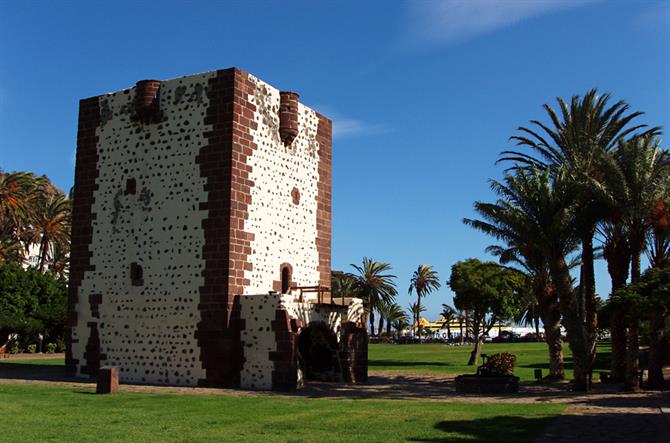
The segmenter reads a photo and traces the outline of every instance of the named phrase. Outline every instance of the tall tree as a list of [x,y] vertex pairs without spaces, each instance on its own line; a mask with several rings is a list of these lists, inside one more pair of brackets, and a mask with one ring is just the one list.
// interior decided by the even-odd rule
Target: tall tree
[[47,194],[37,203],[35,213],[32,219],[32,226],[31,231],[35,240],[39,242],[39,258],[38,267],[40,271],[43,271],[48,262],[54,257],[56,251],[69,250],[69,243],[71,219],[71,202],[62,194]]
[[[409,304],[409,310],[412,314],[413,323],[412,324],[412,333],[415,337],[417,335],[417,331],[421,320],[421,313],[426,311],[425,307],[416,302]],[[419,335],[420,338],[420,332]]]
[[[620,140],[608,157],[610,162],[602,166],[604,181],[611,196],[610,203],[602,230],[605,234],[604,254],[612,280],[612,294],[625,285],[629,266],[632,283],[637,282],[641,274],[641,257],[646,245],[647,239],[654,226],[654,216],[659,200],[665,196],[670,188],[670,157],[667,152],[661,149],[659,140],[652,136],[640,136],[625,140]],[[626,361],[625,354],[628,347],[629,370],[637,373],[636,361],[638,352],[636,333],[638,326],[636,321],[628,325],[632,332],[627,336],[624,325],[621,320],[623,314],[615,309],[612,316],[611,326],[612,334],[612,375],[614,379],[622,379]],[[636,383],[637,378],[630,376],[625,378]],[[630,347],[626,346],[627,339],[631,343]]]
[[[640,116],[642,112],[629,112],[629,105],[621,100],[609,106],[610,94],[599,95],[594,88],[582,96],[574,95],[569,104],[558,97],[559,113],[545,103],[544,108],[551,122],[549,126],[536,120],[531,121],[532,127],[519,127],[521,134],[511,138],[520,146],[531,149],[531,154],[515,150],[503,151],[501,161],[511,161],[522,167],[537,167],[548,170],[555,174],[560,171],[571,184],[573,200],[570,205],[574,207],[573,230],[581,245],[580,275],[578,289],[575,293],[578,319],[583,324],[579,336],[572,336],[581,343],[576,347],[584,349],[585,372],[589,373],[595,357],[595,342],[597,322],[597,300],[595,291],[594,252],[593,241],[597,225],[604,220],[609,199],[608,190],[603,182],[604,173],[603,168],[608,154],[619,142],[637,131],[645,130],[639,135],[650,136],[659,133],[659,128],[646,129],[646,125],[631,125],[632,121]],[[589,390],[588,376],[574,381],[576,390]]]
[[[437,272],[430,265],[422,264],[414,271],[408,291],[411,296],[412,291],[416,291],[417,295],[417,302],[418,306],[422,306],[421,303],[422,297],[426,296],[434,291],[439,289],[441,286]],[[419,322],[418,327],[418,334],[421,335],[421,330],[422,326]]]
[[560,244],[552,246],[547,245],[547,236],[557,234],[565,239],[566,232],[545,232],[543,223],[555,231],[561,226],[550,227],[554,221],[550,218],[557,214],[561,217],[556,221],[566,222],[561,207],[552,206],[551,179],[548,173],[541,173],[537,170],[525,171],[519,169],[517,175],[506,175],[504,182],[491,181],[491,186],[500,198],[494,203],[475,202],[475,209],[483,219],[464,219],[464,223],[475,228],[504,242],[504,246],[494,245],[488,247],[487,251],[499,257],[501,263],[515,265],[531,279],[532,295],[527,296],[527,305],[533,308],[528,311],[532,317],[538,316],[542,319],[550,360],[550,377],[560,379],[564,378],[563,345],[561,334],[561,316],[558,293],[552,283],[549,265],[549,251],[556,246],[564,250],[563,260],[574,248],[574,242],[564,241]]
[[356,289],[357,293],[365,302],[369,311],[370,333],[374,336],[374,313],[379,310],[382,303],[392,303],[397,295],[397,292],[394,280],[397,276],[387,273],[392,269],[390,264],[377,262],[364,256],[362,265],[351,265],[356,271]]
[[468,365],[475,364],[480,355],[484,337],[497,322],[508,319],[513,318],[519,308],[518,301],[518,293],[522,288],[524,283],[519,273],[500,266],[493,262],[482,262],[476,259],[469,259],[452,265],[452,272],[448,284],[455,293],[454,303],[457,308],[462,310],[467,309],[471,314],[472,320],[471,324],[472,334],[475,340],[475,346],[470,355]]

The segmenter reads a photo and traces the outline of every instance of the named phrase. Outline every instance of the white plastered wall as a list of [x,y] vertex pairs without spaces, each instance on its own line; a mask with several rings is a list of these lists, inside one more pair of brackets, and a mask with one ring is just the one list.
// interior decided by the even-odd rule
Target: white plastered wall
[[[204,239],[202,223],[208,212],[199,210],[198,203],[206,201],[205,179],[201,177],[196,157],[207,142],[203,134],[212,127],[203,124],[208,102],[206,91],[208,80],[217,73],[213,72],[162,82],[159,102],[165,121],[141,126],[130,121],[135,91],[128,90],[101,96],[100,103],[102,123],[98,129],[99,172],[92,210],[94,214],[91,264],[95,266],[95,271],[86,272],[78,292],[78,323],[73,332],[73,357],[79,360],[78,374],[86,362],[84,354],[89,335],[88,321],[98,321],[101,350],[108,357],[100,363],[119,367],[121,381],[128,382],[182,385],[194,385],[204,376],[195,332],[199,320],[199,287],[204,284],[202,250]],[[131,286],[130,262],[138,263],[143,269],[143,286]],[[92,318],[88,302],[90,294],[101,294],[100,319]],[[124,195],[126,179],[136,179],[136,195]]]
[[[316,244],[317,232],[316,224],[318,171],[319,158],[316,137],[319,122],[316,112],[299,103],[299,134],[288,148],[279,139],[279,114],[280,95],[278,90],[250,75],[256,86],[255,93],[248,98],[256,105],[254,120],[258,125],[256,130],[250,130],[257,148],[246,161],[252,168],[249,178],[255,183],[251,190],[251,203],[248,207],[248,218],[245,223],[245,232],[253,233],[255,237],[251,244],[252,254],[247,258],[253,267],[251,271],[245,271],[245,278],[250,279],[250,285],[245,288],[244,294],[263,294],[273,289],[273,282],[280,280],[280,264],[290,263],[293,270],[292,280],[300,286],[318,286],[320,275],[318,271],[319,256]],[[291,193],[294,187],[300,192],[299,204],[293,204]]]

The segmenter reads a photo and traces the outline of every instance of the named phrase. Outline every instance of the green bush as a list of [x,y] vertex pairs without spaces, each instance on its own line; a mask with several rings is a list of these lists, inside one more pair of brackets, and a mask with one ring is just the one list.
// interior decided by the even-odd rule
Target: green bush
[[31,344],[27,346],[28,353],[36,353],[37,351],[37,345],[35,344]]
[[48,343],[46,347],[46,353],[51,354],[55,353],[57,350],[57,344],[55,343]]
[[23,269],[18,265],[0,265],[0,342],[5,337],[9,337],[16,333],[19,337],[18,346],[23,349],[30,343],[34,343],[37,339],[38,334],[43,334],[45,342],[56,342],[63,339],[64,333],[67,308],[67,292],[65,280],[57,278],[48,273],[42,273],[33,268]]
[[7,349],[10,354],[16,354],[20,353],[21,350],[19,345],[17,341],[12,341],[11,344],[9,344]]
[[481,375],[498,376],[504,376],[513,375],[513,370],[517,360],[517,357],[511,353],[504,352],[491,355],[481,369]]

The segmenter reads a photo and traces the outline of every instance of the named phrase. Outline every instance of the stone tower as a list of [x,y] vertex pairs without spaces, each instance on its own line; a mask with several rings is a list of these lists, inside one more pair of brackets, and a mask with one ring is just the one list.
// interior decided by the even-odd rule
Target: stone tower
[[[223,386],[262,389],[291,389],[300,385],[302,376],[321,368],[338,379],[359,380],[366,376],[367,345],[363,346],[362,305],[359,299],[323,302],[330,283],[331,213],[331,121],[299,102],[298,93],[282,92],[236,67],[166,81],[142,80],[133,88],[82,100],[80,106],[74,197],[66,368],[69,375],[95,375],[101,365],[118,366],[122,381],[138,383]],[[305,361],[310,349],[299,350],[301,340],[311,349],[321,346],[333,354],[333,365]],[[332,337],[316,342],[304,332],[310,327],[330,331]]]

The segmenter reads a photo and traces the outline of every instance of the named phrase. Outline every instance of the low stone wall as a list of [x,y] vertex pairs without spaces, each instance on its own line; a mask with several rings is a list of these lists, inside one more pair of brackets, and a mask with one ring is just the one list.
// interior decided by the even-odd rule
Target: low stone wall
[[490,376],[468,375],[461,375],[455,378],[455,387],[457,392],[462,393],[492,394],[497,393],[514,393],[518,392],[519,384],[519,378],[515,376]]

